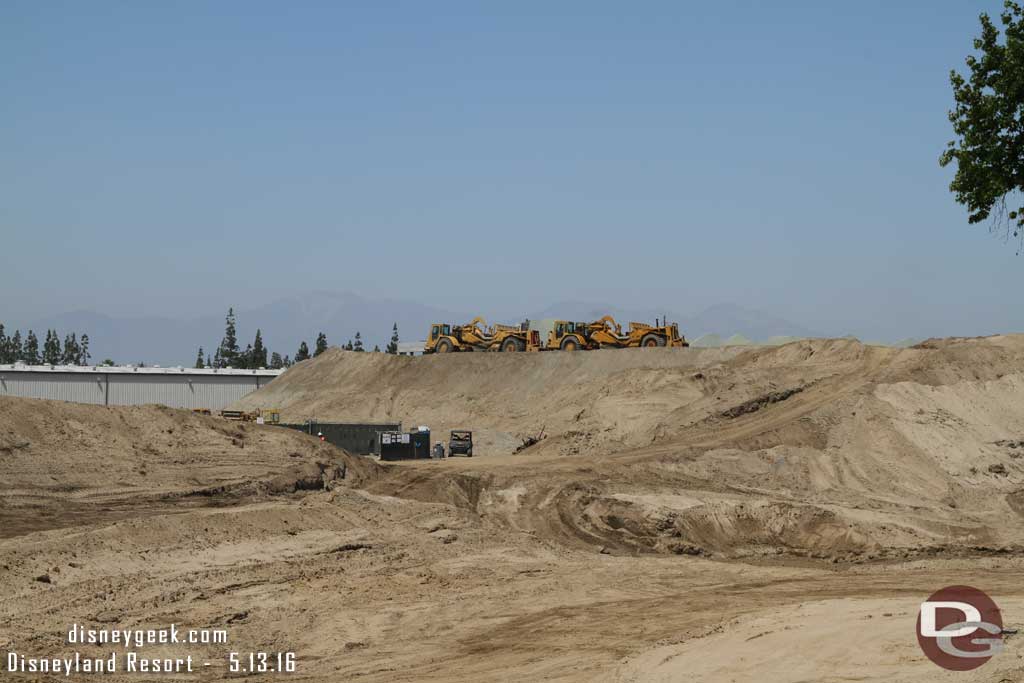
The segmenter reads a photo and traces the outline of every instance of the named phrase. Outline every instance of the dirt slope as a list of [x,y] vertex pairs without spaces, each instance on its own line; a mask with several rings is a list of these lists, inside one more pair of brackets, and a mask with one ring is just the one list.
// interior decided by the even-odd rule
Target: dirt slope
[[406,429],[425,424],[444,438],[452,428],[472,428],[480,454],[510,454],[527,435],[536,435],[543,427],[548,434],[580,433],[579,439],[565,445],[564,452],[575,452],[596,438],[605,450],[648,444],[659,429],[660,419],[672,409],[700,396],[700,388],[688,379],[694,372],[740,353],[737,349],[694,349],[612,350],[582,353],[501,354],[487,353],[401,357],[378,353],[354,353],[332,348],[316,359],[296,365],[275,381],[236,404],[238,408],[280,407],[286,420],[401,421]]
[[5,523],[0,528],[0,536],[13,536],[27,531],[87,522],[97,516],[115,517],[148,507],[156,511],[170,505],[227,503],[244,494],[270,494],[304,488],[323,488],[323,480],[345,479],[351,485],[374,478],[379,468],[370,460],[356,458],[298,432],[281,428],[263,428],[156,406],[112,407],[0,397],[0,515]]
[[846,562],[952,553],[1018,553],[1024,541],[1019,521],[1024,504],[1024,443],[1024,410],[1024,337],[936,340],[912,349],[869,347],[850,340],[816,340],[732,354],[714,354],[692,349],[580,354],[490,354],[413,358],[334,351],[295,369],[248,399],[249,406],[271,401],[294,413],[335,410],[339,419],[361,409],[360,416],[407,420],[401,407],[424,403],[413,421],[444,420],[467,427],[547,424],[548,439],[518,455],[412,465],[371,486],[379,492],[453,504],[565,543],[620,552],[667,552],[732,557],[807,557]]
[[811,340],[767,348],[616,350],[580,353],[504,354],[454,354],[411,358],[331,349],[318,358],[300,364],[237,404],[239,408],[278,407],[286,420],[400,421],[408,428],[425,423],[443,438],[451,428],[475,429],[481,455],[511,454],[525,435],[536,435],[543,428],[549,439],[535,451],[590,455],[632,449],[683,434],[683,428],[777,391],[823,386],[815,395],[826,401],[856,388],[903,382],[939,386],[965,381],[991,380],[1022,371],[1024,342],[1019,335],[977,339],[934,340],[910,349],[865,346],[853,340]]
[[[6,404],[5,449],[0,466],[0,500],[10,501],[13,481],[25,467],[12,456],[54,457],[49,477],[78,481],[78,495],[94,490],[98,498],[123,505],[121,517],[92,514],[63,520],[64,526],[0,539],[0,648],[29,656],[105,656],[111,648],[72,646],[64,641],[69,623],[96,628],[220,628],[228,633],[228,645],[147,646],[140,651],[147,657],[192,657],[211,664],[192,674],[158,676],[162,680],[227,680],[229,652],[295,652],[298,673],[266,680],[479,681],[817,680],[1018,681],[1023,672],[1015,639],[1006,654],[976,673],[952,675],[939,671],[918,652],[912,637],[913,612],[923,593],[956,580],[983,586],[999,600],[1011,625],[1024,611],[1021,557],[1010,556],[891,564],[772,566],[671,555],[604,554],[570,541],[557,529],[511,527],[517,516],[496,514],[495,501],[513,504],[519,490],[475,489],[479,506],[418,501],[339,486],[329,490],[268,491],[243,482],[227,506],[211,497],[159,499],[115,492],[96,474],[71,472],[79,465],[109,462],[111,471],[142,458],[129,445],[136,434],[158,435],[188,425],[197,430],[198,478],[185,468],[166,469],[149,492],[191,490],[197,483],[264,481],[295,448],[312,447],[315,460],[321,456],[318,443],[269,428],[242,428],[249,457],[235,458],[238,425],[218,424],[177,411],[149,408],[109,411],[66,404],[18,401]],[[571,482],[587,475],[588,459],[543,456],[531,459],[551,480]],[[521,459],[494,457],[432,464],[472,469],[448,473],[447,482],[503,472]],[[419,475],[438,484],[429,468],[402,466],[364,474],[363,485],[382,488],[393,479],[403,488]],[[94,435],[93,443],[81,433],[65,440],[40,436],[32,416],[43,414]],[[59,506],[61,497],[43,488],[33,494],[48,502],[40,511]],[[141,678],[124,672],[102,677],[117,683]],[[652,482],[639,467],[630,485]],[[1,507],[3,529],[11,519],[10,507]],[[231,470],[206,471],[210,460]],[[70,442],[89,457],[75,459]],[[50,680],[29,675],[16,680]],[[179,457],[168,447],[161,456]]]
[[[1022,565],[1015,559],[956,562],[935,560],[896,567],[875,566],[837,572],[828,568],[762,567],[685,557],[604,555],[567,549],[451,507],[375,496],[344,488],[329,492],[310,492],[297,499],[281,497],[228,508],[202,508],[0,539],[0,647],[29,655],[102,654],[103,647],[76,648],[63,643],[69,623],[99,628],[222,628],[228,632],[228,645],[152,646],[141,649],[149,657],[190,655],[212,665],[193,674],[153,676],[152,680],[229,680],[227,652],[295,652],[299,666],[296,674],[259,676],[268,680],[339,681],[678,681],[764,680],[989,681],[1020,680],[1019,645],[1011,639],[1008,653],[974,674],[947,675],[925,659],[913,642],[913,612],[923,593],[954,580],[985,586],[1011,616],[1023,613]],[[139,674],[102,676],[116,682],[141,680]],[[785,666],[788,653],[800,667]],[[28,676],[11,680],[53,680]]]

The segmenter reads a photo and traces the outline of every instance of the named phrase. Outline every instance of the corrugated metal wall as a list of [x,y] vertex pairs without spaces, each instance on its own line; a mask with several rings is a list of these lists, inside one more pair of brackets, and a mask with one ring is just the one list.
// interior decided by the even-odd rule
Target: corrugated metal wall
[[0,380],[0,396],[14,396],[99,404],[122,405],[161,404],[177,408],[204,408],[219,410],[268,383],[273,377],[228,375],[119,374],[113,373],[5,372]]
[[257,389],[257,378],[253,376],[218,376],[126,375],[110,374],[109,405],[137,405],[147,403],[158,403],[172,407],[221,409]]
[[6,372],[0,374],[0,395],[36,398],[98,404],[103,405],[105,401],[105,375],[98,373],[94,375],[81,373],[53,373]]

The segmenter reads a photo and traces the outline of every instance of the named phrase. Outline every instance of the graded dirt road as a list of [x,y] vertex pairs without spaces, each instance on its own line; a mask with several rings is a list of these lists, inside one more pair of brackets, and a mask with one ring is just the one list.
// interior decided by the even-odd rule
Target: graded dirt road
[[[847,339],[800,342],[775,349],[626,351],[567,354],[488,354],[411,359],[334,351],[291,370],[244,404],[282,407],[287,418],[385,419],[483,431],[490,455],[383,467],[282,428],[245,426],[154,407],[113,409],[12,399],[0,403],[0,637],[5,650],[33,656],[74,652],[62,639],[69,626],[224,628],[228,645],[153,646],[148,656],[190,654],[211,664],[192,674],[158,676],[160,680],[217,680],[228,677],[227,652],[296,652],[297,673],[261,675],[268,680],[877,681],[1015,681],[1024,679],[1019,636],[1007,637],[1007,650],[973,673],[949,674],[928,661],[917,646],[914,626],[919,603],[942,586],[965,583],[984,589],[999,603],[1008,628],[1024,623],[1024,467],[1024,338],[940,340],[906,350],[866,347]],[[516,455],[513,446],[542,425],[548,438]]]

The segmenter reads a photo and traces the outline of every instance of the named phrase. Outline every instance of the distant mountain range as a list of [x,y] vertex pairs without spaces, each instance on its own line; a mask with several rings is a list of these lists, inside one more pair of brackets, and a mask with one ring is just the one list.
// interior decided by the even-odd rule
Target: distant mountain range
[[[318,332],[323,331],[332,345],[344,344],[360,330],[367,351],[378,345],[383,349],[391,335],[392,325],[397,322],[401,341],[423,340],[430,322],[467,322],[471,314],[403,300],[376,299],[349,292],[314,292],[300,296],[292,296],[251,307],[235,307],[239,344],[244,349],[260,327],[265,345],[272,351],[293,356],[303,339],[311,348]],[[109,357],[116,362],[192,366],[199,345],[212,356],[224,333],[224,313],[185,319],[154,316],[114,317],[91,311],[75,311],[36,320],[21,329],[23,336],[29,327],[42,337],[47,329],[57,329],[62,337],[68,332],[89,333],[94,363]],[[650,321],[665,316],[680,323],[680,330],[689,340],[711,332],[725,337],[738,334],[756,341],[775,336],[815,336],[813,332],[800,325],[766,313],[730,304],[717,305],[690,317],[669,310],[625,308],[568,300],[524,316],[536,320],[554,317],[589,321],[610,313],[623,324],[631,320]],[[499,322],[520,322],[512,319]]]

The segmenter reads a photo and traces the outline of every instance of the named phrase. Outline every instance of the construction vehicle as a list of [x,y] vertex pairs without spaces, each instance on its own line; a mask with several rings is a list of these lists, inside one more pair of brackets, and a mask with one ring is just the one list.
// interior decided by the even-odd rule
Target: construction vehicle
[[256,422],[262,424],[280,424],[280,408],[261,408],[257,410]]
[[640,347],[644,348],[665,347],[685,347],[689,345],[678,331],[678,325],[674,323],[669,324],[665,320],[657,321],[655,326],[638,322],[630,322],[628,333],[623,336],[621,327],[612,316],[605,316],[589,326],[590,338],[598,344],[600,348],[633,348]]
[[424,354],[435,353],[442,353],[462,350],[460,339],[452,333],[452,326],[447,324],[435,323],[430,326],[430,331],[424,347]]
[[448,452],[449,456],[453,456],[457,454],[463,454],[469,457],[473,457],[473,449],[472,432],[467,430],[451,430],[448,446]]
[[494,340],[493,344],[489,350],[507,352],[540,351],[540,345],[539,332],[530,329],[527,321],[520,325],[514,326],[496,324],[491,328]]
[[495,341],[492,331],[486,326],[486,322],[482,317],[477,317],[462,326],[439,323],[432,324],[424,349],[424,354],[435,353],[444,353],[489,350]]
[[548,334],[546,349],[551,350],[557,349],[567,351],[599,349],[599,344],[590,338],[589,326],[587,323],[556,320]]
[[584,323],[565,321],[556,321],[548,337],[546,349],[573,350],[589,350],[603,348],[627,348],[684,347],[689,345],[679,334],[677,324],[664,322],[654,326],[638,322],[630,322],[628,333],[623,335],[621,325],[611,316],[605,316],[591,323]]
[[514,352],[540,350],[539,332],[528,329],[528,325],[513,326],[497,324],[488,327],[485,320],[479,316],[464,325],[452,325],[440,323],[432,324],[424,349],[424,354],[481,351],[493,351]]
[[[259,424],[280,424],[280,410],[276,408],[260,408],[255,411],[250,412],[237,410],[221,410],[219,414],[222,418],[234,421],[251,422],[255,422]],[[199,412],[198,410],[193,412]]]

